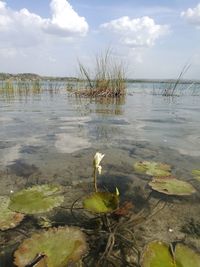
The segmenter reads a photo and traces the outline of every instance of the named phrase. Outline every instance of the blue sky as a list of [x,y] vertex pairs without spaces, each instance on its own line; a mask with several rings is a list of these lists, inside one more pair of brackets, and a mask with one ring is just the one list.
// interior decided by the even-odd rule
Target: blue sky
[[0,72],[18,73],[23,72],[33,72],[43,75],[74,76],[78,75],[77,61],[79,60],[92,69],[95,55],[110,47],[112,48],[112,56],[126,64],[127,68],[127,76],[131,78],[176,78],[185,64],[189,62],[191,66],[184,78],[199,79],[200,67],[200,1],[190,0],[140,0],[136,1],[132,0],[125,1],[113,0],[109,1],[101,0],[36,0],[32,1],[22,0],[0,0]]

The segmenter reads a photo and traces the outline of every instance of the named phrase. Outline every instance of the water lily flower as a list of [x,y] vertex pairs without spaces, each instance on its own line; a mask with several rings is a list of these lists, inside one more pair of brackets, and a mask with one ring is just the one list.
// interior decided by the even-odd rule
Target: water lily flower
[[116,186],[116,195],[119,196],[120,194],[118,188]]
[[98,170],[99,174],[101,174],[102,168],[102,166],[100,164],[101,161],[105,155],[106,154],[104,154],[97,152],[95,153],[97,154],[95,154],[93,163],[95,168]]
[[102,166],[100,164],[101,161],[105,155],[101,153],[97,152],[96,153],[93,160],[93,164],[94,170],[93,174],[94,182],[94,187],[96,192],[98,191],[97,188],[97,171],[100,175],[101,174],[102,168]]

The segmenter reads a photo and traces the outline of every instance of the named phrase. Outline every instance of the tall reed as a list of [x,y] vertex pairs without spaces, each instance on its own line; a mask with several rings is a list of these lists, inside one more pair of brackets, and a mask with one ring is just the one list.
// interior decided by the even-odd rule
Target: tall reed
[[168,87],[163,90],[162,95],[165,96],[175,96],[176,94],[176,90],[179,84],[181,83],[183,75],[187,72],[190,67],[190,64],[185,64],[182,69],[178,77],[174,83],[169,85]]
[[96,56],[94,66],[94,73],[87,68],[86,66],[79,62],[79,68],[84,88],[81,88],[81,90],[75,90],[75,94],[82,96],[95,97],[99,96],[102,97],[117,97],[125,95],[126,91],[125,74],[125,70],[123,62],[117,62],[111,55],[111,51],[108,49],[106,52]]

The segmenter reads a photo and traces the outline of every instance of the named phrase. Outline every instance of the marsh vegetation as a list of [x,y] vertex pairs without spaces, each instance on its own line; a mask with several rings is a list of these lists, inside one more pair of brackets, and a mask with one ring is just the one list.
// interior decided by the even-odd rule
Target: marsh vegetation
[[111,51],[109,49],[102,53],[97,55],[93,64],[93,70],[89,70],[87,66],[86,66],[79,61],[80,78],[83,82],[80,88],[76,88],[74,93],[79,96],[92,97],[120,97],[126,95],[126,86],[125,67],[124,63],[118,61],[111,55]]

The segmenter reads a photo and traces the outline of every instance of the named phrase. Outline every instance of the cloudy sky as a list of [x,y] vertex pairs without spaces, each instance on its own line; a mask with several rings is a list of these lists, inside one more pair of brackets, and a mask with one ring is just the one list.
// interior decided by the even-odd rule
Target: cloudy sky
[[32,72],[44,75],[73,76],[77,74],[77,59],[92,69],[95,55],[111,47],[113,55],[118,60],[122,60],[127,65],[127,76],[131,78],[176,78],[185,64],[189,62],[191,66],[184,78],[200,79],[200,1],[190,0],[128,0],[124,1],[114,0],[39,0],[0,0],[0,72],[18,73],[23,72]]

